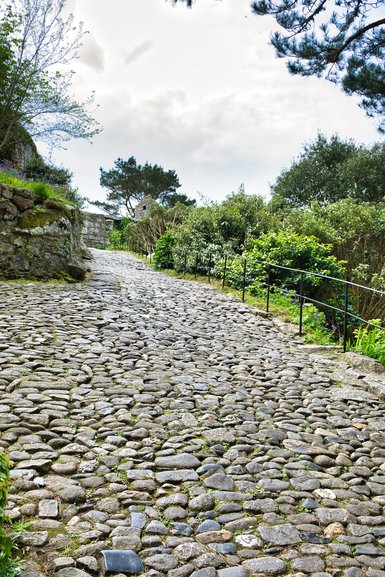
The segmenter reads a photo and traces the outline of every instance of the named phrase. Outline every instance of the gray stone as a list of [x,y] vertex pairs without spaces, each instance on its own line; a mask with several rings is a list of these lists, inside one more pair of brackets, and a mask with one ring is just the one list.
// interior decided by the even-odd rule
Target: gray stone
[[170,554],[157,554],[150,557],[147,557],[144,561],[146,565],[157,570],[163,571],[168,571],[175,568],[178,564],[176,559]]
[[35,546],[40,547],[46,544],[48,540],[48,531],[37,531],[35,532],[23,532],[19,538],[19,542],[24,545]]
[[323,572],[325,568],[325,563],[322,558],[312,555],[308,555],[306,556],[297,558],[292,560],[291,564],[292,570],[301,572],[306,573]]
[[188,561],[206,552],[205,547],[199,543],[191,542],[186,542],[188,543],[183,543],[177,546],[174,550],[174,554],[177,559],[181,561]]
[[179,469],[181,470],[159,472],[155,474],[156,480],[160,483],[180,483],[188,481],[196,481],[200,479],[197,474],[194,470],[186,469]]
[[263,574],[270,575],[274,575],[284,573],[286,569],[285,563],[280,559],[276,557],[272,557],[266,556],[267,557],[254,558],[243,562],[243,566],[247,573],[251,575]]
[[173,523],[172,528],[172,533],[175,535],[180,535],[189,537],[193,534],[193,530],[188,524],[184,523]]
[[81,557],[77,559],[77,566],[82,569],[88,570],[92,573],[98,573],[99,571],[99,566],[96,558],[92,556],[88,555],[88,556]]
[[207,511],[212,510],[215,506],[215,499],[210,495],[205,493],[192,498],[188,503],[189,509],[193,511]]
[[215,567],[206,567],[204,568],[193,572],[190,577],[216,577],[217,573]]
[[218,577],[246,577],[246,573],[245,568],[239,565],[239,566],[228,567],[228,568],[218,570]]
[[327,525],[338,522],[344,525],[348,523],[351,517],[351,516],[347,510],[340,508],[319,508],[314,511],[321,525]]
[[66,568],[59,570],[56,574],[55,572],[55,577],[91,577],[90,573],[89,573],[77,568],[69,567],[70,568]]
[[207,487],[222,490],[228,491],[232,491],[234,487],[234,482],[232,478],[227,475],[221,473],[217,473],[210,476],[203,481],[203,484]]
[[121,550],[128,550],[139,551],[141,547],[141,540],[139,536],[131,534],[133,535],[126,535],[116,536],[112,537],[112,545],[114,549]]
[[34,278],[47,279],[70,274],[71,266],[76,267],[83,279],[87,268],[83,266],[80,247],[81,219],[79,211],[70,205],[55,200],[47,199],[37,207],[34,206],[35,195],[31,190],[14,188],[0,189],[0,227],[2,232],[0,240],[0,275],[4,278]]
[[301,542],[301,537],[299,532],[293,525],[289,524],[283,524],[270,527],[259,527],[258,531],[262,539],[266,542],[272,545],[284,546],[288,545],[292,545]]
[[59,504],[57,500],[49,499],[44,499],[39,502],[38,514],[40,518],[57,518],[59,514]]
[[177,506],[173,507],[170,507],[166,508],[163,512],[164,517],[167,519],[176,520],[180,520],[186,518],[188,514],[186,510],[181,507],[175,507]]
[[208,519],[199,525],[196,531],[199,535],[199,533],[204,533],[210,531],[219,531],[221,527],[221,525],[215,521]]
[[143,513],[136,512],[132,512],[130,513],[131,521],[131,525],[132,527],[141,529],[146,526],[147,520],[147,516]]
[[181,453],[181,454],[164,457],[157,457],[155,460],[155,464],[157,468],[166,469],[170,469],[174,468],[181,469],[186,469],[195,468],[199,467],[201,463],[197,458],[190,454],[186,453]]

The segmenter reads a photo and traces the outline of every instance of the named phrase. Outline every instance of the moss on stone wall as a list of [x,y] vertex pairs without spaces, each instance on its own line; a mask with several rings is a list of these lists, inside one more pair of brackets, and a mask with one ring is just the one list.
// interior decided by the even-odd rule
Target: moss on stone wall
[[62,211],[58,210],[49,209],[43,206],[39,206],[32,209],[28,210],[21,214],[18,220],[17,224],[17,228],[22,229],[26,229],[30,230],[39,227],[43,228],[45,225],[50,224],[59,220],[65,216]]
[[67,204],[59,198],[40,198],[37,205],[35,195],[32,190],[14,188],[8,185],[0,185],[0,277],[7,278],[27,278],[36,279],[63,278],[80,280],[85,277],[86,267],[83,263],[80,241],[81,235],[81,220],[79,210]]

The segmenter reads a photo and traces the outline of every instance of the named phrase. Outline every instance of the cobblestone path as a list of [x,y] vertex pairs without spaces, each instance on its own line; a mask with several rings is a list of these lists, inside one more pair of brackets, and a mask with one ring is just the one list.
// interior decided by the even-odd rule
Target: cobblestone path
[[103,575],[101,550],[127,550],[133,569],[154,577],[240,577],[262,575],[385,577],[385,405],[371,394],[330,378],[335,368],[331,360],[313,359],[291,336],[286,336],[271,322],[234,299],[208,287],[163,276],[126,254],[95,251],[94,276],[88,283],[71,285],[1,283],[0,350],[0,444],[14,462],[9,508],[12,519],[31,524],[20,538],[28,561],[23,577],[82,577]]

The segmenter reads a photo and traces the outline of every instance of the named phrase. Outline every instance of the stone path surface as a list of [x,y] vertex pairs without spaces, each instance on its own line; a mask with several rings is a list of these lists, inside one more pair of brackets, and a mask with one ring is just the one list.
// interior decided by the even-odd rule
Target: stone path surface
[[131,570],[152,577],[238,577],[261,575],[385,577],[385,404],[372,394],[347,380],[334,379],[335,362],[309,354],[293,337],[281,333],[275,325],[235,299],[206,286],[163,276],[127,254],[94,251],[93,277],[86,283],[72,285],[0,283],[0,445],[14,462],[8,512],[13,519],[29,525],[20,538],[27,560],[23,577],[86,577],[104,574],[101,550],[125,550]]

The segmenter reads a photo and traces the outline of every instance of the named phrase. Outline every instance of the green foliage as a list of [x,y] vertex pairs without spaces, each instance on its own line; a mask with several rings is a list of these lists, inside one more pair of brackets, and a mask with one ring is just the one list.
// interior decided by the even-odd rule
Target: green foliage
[[124,217],[119,220],[115,221],[113,228],[109,231],[108,236],[108,243],[110,247],[114,249],[118,249],[127,248],[128,240],[127,235],[127,231],[129,224],[134,222],[130,217]]
[[108,236],[108,245],[113,249],[120,249],[123,245],[122,235],[120,231],[115,229],[113,229],[109,231]]
[[315,201],[321,205],[336,202],[342,199],[350,197],[362,202],[378,202],[384,199],[384,191],[383,184],[385,177],[385,144],[377,144],[370,148],[359,146],[351,140],[344,141],[335,135],[328,140],[324,135],[319,134],[316,140],[305,145],[302,153],[292,164],[290,168],[283,171],[272,186],[272,209],[283,207],[308,207]]
[[[377,360],[385,366],[385,330],[382,328],[368,326],[362,326],[354,332],[355,339],[353,347],[357,351],[365,355]],[[380,327],[382,321],[379,319],[369,321],[373,324],[376,324]]]
[[7,504],[9,484],[9,472],[11,464],[4,453],[0,452],[0,575],[3,577],[14,577],[19,574],[18,561],[12,558],[12,553],[15,546],[13,540],[4,529],[4,524],[10,524],[10,518],[5,514],[4,510]]
[[67,186],[71,183],[72,173],[64,167],[59,167],[46,163],[40,155],[35,155],[25,163],[22,168],[22,173],[27,180],[40,181],[53,185]]
[[196,206],[196,199],[191,199],[186,195],[181,193],[173,192],[175,193],[170,193],[166,195],[161,199],[161,203],[167,208],[173,208],[177,203],[182,204],[188,206]]
[[[284,229],[293,230],[302,235],[314,235],[320,242],[332,245],[333,254],[340,260],[346,261],[347,272],[350,280],[359,284],[372,287],[381,290],[385,290],[385,268],[383,258],[385,251],[385,203],[361,203],[352,199],[344,199],[339,202],[322,206],[314,204],[309,208],[304,210],[297,209],[288,214],[284,220],[282,225]],[[351,291],[354,309],[362,317],[367,319],[385,315],[385,300],[374,293],[353,287]]]
[[305,303],[303,309],[303,325],[305,332],[305,341],[322,344],[334,344],[333,334],[329,328],[327,328],[327,322],[325,313],[319,310],[311,303]]
[[[229,280],[234,287],[241,288],[243,283],[243,259],[247,258],[247,275],[246,282],[251,292],[258,291],[260,284],[266,282],[266,265],[260,263],[268,263],[321,274],[339,278],[344,275],[344,267],[331,253],[331,246],[319,243],[315,237],[310,237],[287,231],[280,231],[265,234],[255,241],[252,249],[244,252],[242,259],[235,260],[229,267]],[[272,267],[270,275],[270,283],[289,291],[293,290],[298,292],[301,276],[298,272],[287,271]],[[304,290],[308,297],[315,298],[322,290],[326,290],[324,283],[320,277],[304,274]]]
[[384,118],[385,106],[385,60],[384,43],[385,31],[384,20],[378,10],[383,3],[379,0],[319,0],[312,2],[301,0],[291,3],[284,0],[257,0],[252,3],[252,8],[255,13],[261,15],[273,15],[283,32],[275,32],[271,40],[278,56],[287,58],[289,73],[307,76],[323,76],[330,81],[340,84],[346,93],[362,96],[361,105],[369,116],[380,116],[380,130],[385,128]]
[[72,186],[62,186],[58,188],[59,193],[63,196],[69,204],[72,204],[76,206],[80,209],[84,208],[85,203],[87,200],[87,198],[80,194],[77,188],[73,188]]
[[35,204],[43,204],[48,201],[53,200],[60,204],[62,208],[68,205],[77,204],[69,199],[64,195],[57,191],[56,187],[42,182],[37,182],[27,181],[22,178],[22,175],[20,175],[13,170],[5,170],[4,168],[0,168],[0,184],[6,184],[16,189],[20,188],[32,190],[34,193],[34,198]]
[[[86,107],[94,100],[92,96],[81,104],[70,97],[73,71],[65,71],[65,67],[76,55],[83,36],[82,25],[75,27],[72,14],[64,18],[67,0],[53,0],[47,3],[27,0],[20,0],[12,5],[5,3],[0,4],[0,159],[10,159],[10,152],[26,142],[25,135],[56,145],[71,138],[90,138],[100,131],[94,119],[87,114]],[[56,68],[60,66],[60,72]]]
[[8,167],[4,167],[4,165],[0,165],[0,183],[8,185],[15,188],[29,188],[29,183],[22,179],[22,175],[18,174],[15,170],[9,170]]
[[[71,177],[71,173],[63,168],[59,168],[48,165],[48,172],[41,170],[42,180],[37,182],[33,177],[31,172],[31,178],[27,178],[25,167],[17,169],[11,163],[0,163],[0,183],[7,184],[15,188],[24,188],[34,190],[37,203],[42,204],[46,199],[51,198],[56,199],[67,204],[74,205],[80,208],[84,205],[86,198],[80,195],[77,189],[70,186],[69,181]],[[49,176],[49,172],[52,167],[51,179]],[[34,173],[37,178],[38,171]]]
[[125,208],[128,214],[133,217],[135,212],[134,207],[134,202],[141,200],[148,195],[155,199],[167,202],[168,198],[173,197],[180,186],[178,178],[176,174],[173,170],[166,171],[161,167],[157,165],[152,165],[147,162],[143,165],[139,165],[134,157],[132,156],[126,160],[119,158],[115,161],[114,168],[107,170],[100,168],[100,184],[109,190],[106,203],[96,202],[94,204],[104,209],[111,214],[119,214],[121,208]]
[[187,254],[189,268],[197,266],[195,260],[198,256],[198,272],[203,272],[207,270],[208,263],[210,256],[212,261],[216,261],[222,257],[224,253],[229,255],[240,254],[245,247],[252,243],[252,239],[259,236],[263,232],[276,227],[277,220],[268,210],[263,199],[255,195],[247,195],[242,185],[238,192],[230,194],[221,204],[213,203],[191,210],[186,220],[176,231],[176,246],[174,251],[176,264],[180,270]]
[[49,188],[46,184],[39,182],[35,183],[31,183],[30,188],[34,193],[35,203],[38,204],[43,204],[45,200],[49,199],[50,194],[50,190]]
[[173,248],[175,244],[175,234],[173,231],[169,230],[162,235],[157,241],[155,245],[153,257],[154,266],[158,269],[169,269],[174,267]]
[[174,229],[186,219],[191,209],[192,208],[178,203],[172,208],[168,209],[161,205],[154,203],[149,206],[148,211],[144,217],[138,221],[133,221],[129,222],[125,230],[126,238],[130,249],[141,254],[148,254],[152,252],[157,241],[167,230]]

